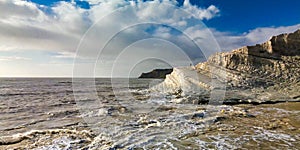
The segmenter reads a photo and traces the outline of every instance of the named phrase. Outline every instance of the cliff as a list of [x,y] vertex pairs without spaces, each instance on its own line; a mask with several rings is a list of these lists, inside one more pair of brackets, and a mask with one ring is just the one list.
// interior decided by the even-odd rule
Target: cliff
[[141,78],[166,78],[166,75],[171,73],[173,70],[174,69],[154,69],[156,70],[151,70],[153,71],[147,73],[143,73],[138,77]]
[[191,99],[195,99],[195,94],[201,97],[212,97],[212,92],[215,90],[223,90],[223,94],[222,99],[223,103],[233,104],[240,103],[272,103],[282,101],[299,101],[300,99],[300,30],[289,34],[282,34],[271,38],[267,42],[253,46],[247,46],[228,52],[218,53],[210,57],[207,62],[197,64],[195,67],[177,68],[169,75],[168,75],[163,83],[153,88],[154,89],[177,95],[177,97],[194,97]]

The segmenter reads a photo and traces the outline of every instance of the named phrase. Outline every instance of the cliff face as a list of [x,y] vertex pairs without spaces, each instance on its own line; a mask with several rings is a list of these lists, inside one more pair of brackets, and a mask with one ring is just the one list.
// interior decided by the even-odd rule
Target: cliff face
[[[248,46],[235,50],[231,52],[223,53],[219,53],[209,58],[208,62],[199,64],[196,66],[197,70],[207,70],[211,69],[211,66],[217,66],[222,68],[226,70],[227,74],[227,82],[234,83],[233,86],[238,86],[239,83],[242,86],[267,86],[278,83],[286,81],[293,82],[299,80],[300,74],[300,30],[295,32],[290,34],[284,34],[272,37],[270,40],[262,44],[257,45],[253,46]],[[261,84],[257,85],[256,83],[258,80]]]
[[[174,69],[171,75],[168,75],[164,83],[158,86],[171,87],[173,88],[165,88],[165,91],[176,93],[175,89],[178,91],[184,91],[181,93],[190,93],[191,91],[184,92],[185,86],[198,86],[209,91],[218,88],[227,87],[225,101],[235,99],[242,102],[246,99],[252,102],[257,101],[263,102],[269,99],[276,101],[273,97],[277,97],[277,100],[299,99],[300,83],[300,30],[296,31],[296,32],[288,34],[283,34],[273,37],[267,42],[253,46],[247,46],[234,50],[230,52],[218,53],[210,57],[207,62],[200,63],[193,68],[186,67],[185,69],[181,68]],[[191,77],[183,75],[182,72],[186,72],[186,69],[196,72],[197,75]],[[257,95],[253,97],[237,96],[238,95],[251,95],[255,93]],[[190,82],[190,85],[186,84],[180,84],[178,81]],[[240,92],[232,92],[237,90]]]

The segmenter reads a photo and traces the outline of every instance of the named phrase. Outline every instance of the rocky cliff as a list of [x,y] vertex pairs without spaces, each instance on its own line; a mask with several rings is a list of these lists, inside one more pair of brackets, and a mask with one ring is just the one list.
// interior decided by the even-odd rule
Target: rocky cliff
[[210,57],[207,62],[200,63],[194,67],[179,68],[175,68],[173,72],[167,76],[165,81],[154,89],[163,90],[168,93],[176,94],[177,97],[184,96],[190,96],[197,92],[200,97],[205,97],[212,96],[212,90],[221,89],[225,92],[222,101],[225,103],[271,103],[281,101],[300,101],[300,30],[296,31],[296,32],[288,34],[282,34],[271,38],[267,42],[253,46],[247,46],[234,50],[230,52],[218,53]]
[[151,71],[146,73],[142,73],[139,77],[140,78],[165,78],[167,74],[169,74],[174,70],[172,69],[155,69]]

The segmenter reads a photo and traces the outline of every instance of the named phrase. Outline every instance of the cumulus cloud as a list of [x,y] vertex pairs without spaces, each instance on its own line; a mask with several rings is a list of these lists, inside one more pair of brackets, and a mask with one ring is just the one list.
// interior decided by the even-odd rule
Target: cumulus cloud
[[[36,4],[28,1],[16,0],[13,1],[5,0],[0,2],[0,17],[1,21],[0,28],[1,28],[0,32],[1,50],[38,50],[61,51],[75,51],[77,45],[80,39],[90,26],[106,15],[118,9],[118,10],[129,14],[126,18],[120,18],[116,17],[106,21],[107,26],[115,27],[117,26],[122,27],[122,22],[134,17],[132,21],[143,20],[164,20],[165,23],[171,23],[183,26],[187,24],[182,17],[183,14],[177,14],[174,5],[178,2],[170,0],[161,1],[157,0],[153,1],[134,1],[116,0],[112,1],[108,0],[87,0],[91,5],[91,9],[85,9],[78,7],[72,2],[68,2],[62,1],[50,7]],[[215,15],[216,11],[211,11],[213,7],[205,8],[199,8],[186,2],[183,8],[193,13],[196,12],[200,19],[210,19]],[[213,10],[218,10],[215,6]]]
[[[111,59],[116,58],[120,51],[125,47],[139,40],[149,37],[153,34],[157,38],[172,39],[172,33],[167,28],[155,29],[151,29],[151,25],[142,26],[128,28],[128,25],[133,25],[136,23],[155,22],[177,27],[182,31],[190,25],[189,19],[194,15],[195,19],[210,19],[217,15],[219,11],[216,7],[212,6],[205,8],[194,6],[187,2],[178,9],[176,0],[133,1],[121,0],[86,0],[90,5],[90,9],[85,9],[77,6],[75,1],[68,2],[64,1],[58,2],[51,6],[44,6],[29,1],[17,0],[2,0],[0,3],[0,51],[14,52],[17,51],[44,51],[52,53],[57,53],[51,58],[56,59],[85,58],[90,61],[88,57],[93,57],[97,55],[97,51],[109,41],[106,37],[116,35],[124,30],[122,34],[113,39],[117,41],[117,44],[112,45],[106,49],[105,53],[102,53],[105,62],[109,62]],[[90,29],[90,27],[94,28],[92,36],[88,37],[84,52],[75,54],[78,45],[84,36],[84,33]],[[162,51],[156,55],[162,55],[167,54]],[[136,47],[136,51],[142,48]]]
[[[134,1],[116,0],[112,1],[108,0],[86,0],[92,7],[89,9],[84,9],[76,6],[75,1],[67,2],[62,1],[50,7],[37,4],[29,1],[15,0],[1,0],[0,5],[0,51],[19,50],[39,50],[63,52],[75,52],[78,44],[83,34],[95,23],[101,18],[118,9],[124,13],[128,13],[128,18],[121,18],[117,16],[106,20],[100,23],[112,28],[122,28],[122,22],[132,19],[133,22],[139,22],[136,20],[156,21],[163,22],[167,24],[172,25],[194,36],[194,38],[201,36],[205,36],[198,26],[186,26],[189,24],[188,20],[191,16],[184,14],[173,7],[178,3],[174,0],[167,0],[161,1],[157,0],[151,1]],[[220,32],[215,29],[211,29],[223,49],[228,50],[245,45],[260,43],[264,41],[271,36],[277,34],[287,32],[291,32],[299,28],[299,25],[287,27],[267,27],[254,29],[241,35],[236,35],[229,32]],[[206,19],[211,19],[219,15],[220,11],[216,6],[212,5],[206,8],[202,8],[190,4],[189,0],[185,0],[181,9],[194,15],[194,17],[201,20]],[[167,28],[158,28],[154,34],[167,38],[173,36]],[[146,36],[140,31],[133,31],[134,34],[140,33],[142,36]]]
[[[178,6],[177,0],[156,0],[150,1],[134,0],[130,1],[124,0],[85,0],[90,4],[90,8],[86,9],[77,6],[75,1],[68,2],[64,1],[58,2],[51,6],[44,6],[29,1],[17,0],[0,0],[0,51],[12,52],[19,51],[44,51],[54,53],[52,59],[68,59],[77,58],[84,59],[90,62],[92,58],[99,59],[99,49],[104,48],[100,58],[103,66],[108,66],[102,70],[107,70],[112,66],[113,60],[119,56],[123,49],[131,47],[133,52],[143,51],[144,55],[151,54],[155,51],[157,56],[167,55],[171,55],[169,50],[178,47],[191,57],[193,63],[202,61],[201,57],[207,57],[215,52],[219,51],[218,41],[222,50],[228,50],[245,45],[250,45],[262,42],[272,35],[287,32],[291,32],[300,26],[261,28],[255,29],[243,34],[238,35],[228,32],[221,32],[216,29],[207,29],[201,20],[208,20],[220,16],[221,12],[216,6],[202,7],[192,5],[189,0],[185,0],[182,6]],[[145,40],[148,38],[156,38],[171,42],[173,45],[165,46],[159,49],[157,41],[131,46],[140,40]],[[13,56],[0,59],[1,60],[21,60],[21,57]],[[81,41],[83,45],[84,51],[76,53],[76,49]],[[198,44],[203,53],[199,52],[196,44]],[[93,33],[86,35],[85,33],[90,31]],[[144,49],[146,44],[149,49]],[[184,64],[181,59],[179,64]],[[156,22],[161,25],[155,25]],[[140,57],[136,55],[131,57]]]
[[20,19],[23,17],[25,17],[25,19],[30,19],[39,20],[43,18],[44,17],[42,11],[38,8],[36,4],[30,2],[24,1],[17,1],[4,0],[0,1],[0,8],[1,12],[0,17],[3,19],[7,19],[11,21],[13,21],[13,19]]
[[87,23],[83,19],[84,10],[77,7],[70,3],[65,2],[61,2],[54,6],[50,8],[51,13],[47,13],[42,9],[47,6],[42,6],[31,2],[18,0],[12,1],[6,0],[1,2],[1,7],[6,9],[0,9],[0,39],[1,51],[6,50],[31,50],[66,51],[70,51],[75,49],[79,39],[88,27]]
[[193,14],[199,19],[206,19],[208,20],[216,16],[218,16],[220,11],[216,6],[212,5],[205,9],[198,8],[197,6],[194,6],[190,4],[189,0],[185,0],[183,6],[184,9]]

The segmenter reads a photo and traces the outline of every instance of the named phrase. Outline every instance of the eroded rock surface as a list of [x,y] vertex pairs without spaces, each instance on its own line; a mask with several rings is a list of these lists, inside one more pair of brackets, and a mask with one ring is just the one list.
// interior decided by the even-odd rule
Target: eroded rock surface
[[185,96],[197,95],[201,97],[206,97],[211,96],[212,91],[217,90],[223,90],[224,93],[221,100],[228,104],[245,103],[274,103],[284,101],[300,101],[300,30],[297,30],[296,32],[288,34],[283,34],[273,37],[267,42],[253,46],[247,46],[228,52],[218,53],[210,57],[207,62],[200,63],[194,67],[179,68],[175,68],[171,74],[167,76],[164,82],[153,89],[162,90],[167,93],[171,93],[177,95],[178,97]]

